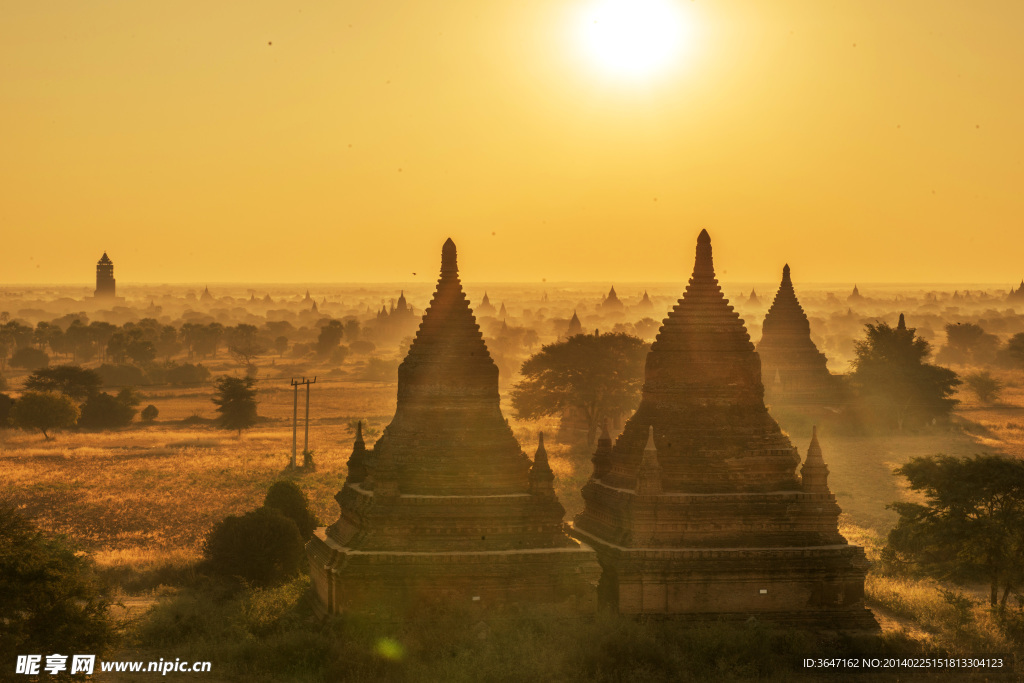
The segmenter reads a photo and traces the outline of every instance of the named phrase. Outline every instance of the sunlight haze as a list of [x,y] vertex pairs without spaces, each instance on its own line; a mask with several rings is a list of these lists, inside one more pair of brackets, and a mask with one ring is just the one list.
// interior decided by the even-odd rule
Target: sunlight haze
[[[681,281],[690,272],[695,234],[707,227],[732,281],[774,281],[788,261],[806,282],[1017,282],[1024,276],[1021,183],[1024,137],[1021,127],[1024,5],[1014,2],[870,1],[678,2],[680,44],[651,45],[653,65],[612,61],[610,71],[581,53],[578,19],[596,0],[500,2],[180,2],[11,2],[4,6],[0,50],[0,225],[6,253],[2,283],[90,282],[100,253],[109,251],[122,282],[432,282],[441,242],[454,238],[466,281]],[[637,66],[654,69],[638,78],[610,77]]]

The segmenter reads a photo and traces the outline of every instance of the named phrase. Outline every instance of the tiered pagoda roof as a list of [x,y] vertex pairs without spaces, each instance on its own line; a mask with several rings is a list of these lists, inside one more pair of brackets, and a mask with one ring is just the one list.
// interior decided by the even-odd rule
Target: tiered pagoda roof
[[863,601],[863,585],[867,564],[862,549],[849,546],[837,530],[839,508],[827,487],[827,471],[815,436],[801,481],[796,472],[801,457],[764,406],[759,360],[743,323],[723,295],[715,275],[709,234],[703,230],[698,237],[693,274],[683,295],[665,320],[649,354],[641,403],[615,443],[603,432],[593,458],[594,474],[583,490],[585,509],[575,519],[574,535],[597,549],[603,569],[601,600],[625,613],[681,613],[712,618],[745,618],[754,614],[779,621],[862,629],[877,628]]
[[[309,543],[314,582],[329,611],[397,601],[405,604],[431,596],[485,596],[485,602],[561,601],[577,593],[586,604],[599,571],[592,551],[566,535],[562,523],[564,509],[553,494],[552,475],[542,441],[533,464],[523,452],[499,407],[498,374],[459,280],[455,242],[449,239],[443,246],[440,280],[408,353],[398,370],[398,398],[395,416],[371,450],[366,448],[359,430],[343,490],[337,494],[342,517]],[[334,570],[343,562],[345,572]]]
[[762,363],[762,371],[768,395],[771,401],[822,403],[834,398],[836,383],[827,368],[827,359],[817,348],[811,338],[809,321],[797,298],[791,279],[790,267],[786,264],[783,269],[782,280],[774,300],[763,322],[761,339],[757,347]]

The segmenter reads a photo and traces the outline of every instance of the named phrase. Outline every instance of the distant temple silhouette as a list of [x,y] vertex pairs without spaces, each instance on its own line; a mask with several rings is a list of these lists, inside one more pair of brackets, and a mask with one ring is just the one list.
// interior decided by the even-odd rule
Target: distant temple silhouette
[[1011,288],[1007,297],[1007,301],[1024,301],[1024,280],[1022,280],[1020,286],[1016,290],[1011,287]]
[[97,263],[96,270],[96,287],[94,295],[97,298],[101,298],[112,299],[116,297],[116,281],[114,277],[114,265],[105,251]]
[[620,299],[618,297],[613,285],[610,289],[608,294],[602,303],[602,310],[608,312],[623,310],[624,306]]

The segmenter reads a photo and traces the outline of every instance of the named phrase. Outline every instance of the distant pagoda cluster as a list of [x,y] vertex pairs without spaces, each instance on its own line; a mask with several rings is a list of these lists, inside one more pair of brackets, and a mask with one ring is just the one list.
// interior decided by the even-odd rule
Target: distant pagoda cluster
[[863,586],[868,563],[861,548],[849,545],[837,530],[840,510],[827,486],[827,471],[815,434],[798,478],[799,454],[768,412],[763,399],[760,362],[741,319],[724,298],[715,275],[709,234],[703,230],[698,238],[694,271],[685,292],[664,322],[648,356],[642,402],[614,444],[603,434],[593,458],[593,476],[583,489],[585,508],[575,519],[574,536],[597,549],[603,572],[599,600],[620,612],[632,614],[685,614],[700,618],[763,616],[780,622],[849,629],[878,628],[864,604]]
[[[694,271],[684,295],[668,315],[648,356],[642,402],[614,443],[604,429],[593,457],[593,475],[583,489],[585,508],[567,531],[542,436],[532,463],[522,451],[499,407],[498,373],[459,281],[454,242],[445,242],[438,286],[399,373],[396,415],[373,447],[366,446],[359,427],[343,489],[338,493],[339,519],[317,533],[307,546],[315,592],[326,612],[398,610],[438,601],[498,606],[538,603],[569,603],[575,610],[592,611],[597,601],[626,614],[676,614],[698,619],[762,617],[780,622],[852,630],[878,628],[864,604],[863,585],[868,564],[862,549],[848,544],[838,531],[839,508],[828,486],[828,470],[815,432],[803,460],[766,409],[759,359],[742,321],[724,297],[715,276],[710,239],[706,231],[699,235]],[[773,321],[793,318],[792,305],[780,293]]]
[[800,404],[816,404],[829,403],[835,399],[838,384],[827,368],[827,359],[817,348],[811,338],[809,321],[797,298],[791,279],[789,264],[784,266],[780,286],[763,322],[761,339],[756,348],[761,360],[763,382],[769,402]]
[[460,284],[454,243],[449,239],[443,247],[441,273],[436,292],[398,374],[398,402],[395,416],[373,448],[366,448],[359,434],[349,462],[347,479],[337,498],[342,514],[334,524],[318,531],[308,546],[313,584],[326,611],[393,609],[399,611],[434,601],[451,600],[493,606],[521,603],[572,603],[574,610],[594,610],[599,570],[594,551],[568,536],[563,528],[564,509],[554,494],[552,473],[542,441],[532,463],[523,452],[499,408],[498,373]]

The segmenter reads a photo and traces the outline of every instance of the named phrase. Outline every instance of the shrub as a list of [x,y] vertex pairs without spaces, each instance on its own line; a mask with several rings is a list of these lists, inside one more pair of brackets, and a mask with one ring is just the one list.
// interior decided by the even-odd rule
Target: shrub
[[225,518],[214,527],[205,541],[204,553],[208,566],[214,574],[226,577],[236,577],[256,584],[267,585],[277,583],[297,573],[301,566],[304,556],[304,544],[298,528],[293,521],[274,508],[261,507],[240,517],[232,515]]
[[1004,387],[1003,383],[992,376],[990,372],[986,371],[969,374],[965,379],[965,383],[968,389],[977,396],[978,400],[983,403],[990,403],[996,400]]
[[140,368],[132,365],[118,365],[104,364],[95,370],[100,375],[104,386],[108,387],[125,386],[139,386],[147,383],[145,374]]
[[9,427],[11,410],[15,402],[9,395],[0,393],[0,428]]
[[148,423],[152,423],[156,419],[159,414],[158,408],[154,405],[150,404],[145,407],[141,412],[140,416],[143,422]]
[[345,361],[349,354],[349,350],[347,346],[342,345],[335,348],[331,354],[330,358],[330,362],[336,365],[340,365]]
[[130,389],[123,389],[116,397],[104,392],[94,394],[81,406],[81,415],[78,421],[78,426],[89,429],[114,429],[129,425],[137,411],[133,407],[138,404],[138,400]]
[[46,537],[13,506],[0,504],[0,610],[3,626],[0,630],[0,661],[11,667],[18,654],[79,652],[101,654],[111,640],[112,630],[107,618],[109,599],[108,592],[95,573],[91,561],[79,553],[64,539]]
[[372,357],[367,361],[363,376],[365,380],[378,381],[396,381],[399,362],[396,360],[388,360]]
[[209,370],[201,364],[195,364],[185,363],[180,365],[173,365],[167,369],[165,377],[168,383],[176,385],[199,384],[206,382],[210,378],[211,374]]
[[306,495],[294,482],[282,480],[274,483],[269,489],[264,501],[264,506],[276,509],[295,523],[303,539],[308,540],[319,525],[319,521],[314,513],[310,511]]
[[32,371],[48,366],[49,362],[49,356],[44,352],[31,346],[27,346],[15,351],[12,355],[9,362],[12,367],[23,368]]

